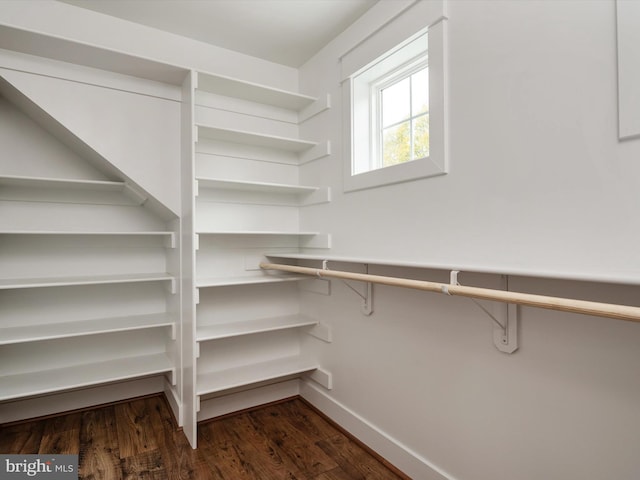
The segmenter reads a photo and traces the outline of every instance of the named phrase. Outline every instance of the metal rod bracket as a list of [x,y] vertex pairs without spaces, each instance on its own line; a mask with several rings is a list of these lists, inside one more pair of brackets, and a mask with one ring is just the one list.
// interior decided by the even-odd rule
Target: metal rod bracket
[[[498,350],[504,353],[512,354],[519,348],[518,341],[518,336],[519,314],[520,309],[518,305],[510,303],[501,304],[496,304],[498,312],[498,317],[501,321],[502,327],[494,326],[493,333],[494,344]],[[508,275],[501,275],[501,286],[503,290],[509,291],[508,279]]]
[[[469,299],[488,316],[493,320],[493,339],[495,347],[500,351],[504,353],[514,353],[518,348],[518,319],[519,309],[517,304],[503,303],[496,304],[495,315],[473,298]],[[451,285],[460,285],[458,278],[460,271],[455,270],[450,272],[450,281]],[[501,289],[508,292],[508,276],[502,274],[501,279]],[[450,294],[447,288],[443,287],[442,290],[444,294]]]
[[[341,279],[342,283],[362,299],[361,309],[361,313],[366,316],[370,316],[373,312],[373,284],[370,282],[365,282],[365,290],[364,294],[350,284],[346,281]],[[322,260],[322,270],[329,270],[327,265],[329,260]],[[368,264],[365,265],[367,275],[368,273]],[[318,273],[318,277],[322,277],[319,271]]]

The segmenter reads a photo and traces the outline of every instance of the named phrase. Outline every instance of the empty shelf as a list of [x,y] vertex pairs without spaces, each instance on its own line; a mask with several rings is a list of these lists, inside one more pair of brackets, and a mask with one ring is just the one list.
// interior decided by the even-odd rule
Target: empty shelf
[[241,80],[219,75],[208,74],[204,73],[198,73],[198,89],[216,94],[233,97],[264,104],[296,111],[314,102],[316,99],[312,97]]
[[9,187],[7,186],[26,188],[58,188],[67,190],[70,189],[92,190],[111,191],[122,191],[125,187],[125,183],[118,181],[83,180],[79,179],[65,179],[38,177],[16,176],[0,176],[0,187]]
[[258,192],[276,193],[285,194],[308,194],[319,190],[319,187],[303,186],[284,184],[261,182],[257,182],[229,180],[214,178],[197,178],[199,186],[206,188],[213,188],[229,190],[238,190]]
[[50,277],[7,279],[0,279],[0,290],[7,289],[37,288],[71,286],[125,283],[133,283],[155,281],[173,281],[174,277],[166,273],[158,273],[154,274],[138,274],[116,275],[79,276],[61,277]]
[[251,132],[198,125],[198,132],[199,137],[223,141],[264,147],[295,152],[301,152],[315,147],[318,143],[302,140],[269,135],[265,135]]
[[171,315],[164,313],[136,315],[76,321],[24,326],[19,326],[0,328],[0,345],[71,337],[150,328],[165,327],[175,327],[177,321]]
[[265,275],[261,276],[228,277],[201,278],[196,281],[196,288],[216,287],[227,286],[246,285],[268,283],[286,282],[293,281],[300,281],[305,279],[305,276],[299,275]]
[[202,326],[198,327],[196,336],[198,341],[204,341],[222,339],[232,337],[294,328],[317,325],[318,322],[312,318],[301,315],[289,315],[285,316],[248,320],[214,325]]
[[175,368],[164,353],[150,355],[131,357],[101,362],[10,375],[0,376],[0,401],[50,393],[146,376],[169,373],[174,377]]
[[123,181],[111,181],[51,178],[16,176],[0,176],[0,200],[66,203],[119,205],[142,205],[147,199],[147,195]]
[[198,375],[197,382],[197,395],[204,395],[222,391],[288,376],[295,375],[316,370],[319,366],[317,362],[304,359],[300,357],[287,357],[250,365],[223,370],[204,373]]
[[197,231],[196,233],[200,235],[250,235],[287,236],[312,236],[319,235],[319,232],[315,232],[273,231],[252,231],[249,230],[245,231]]

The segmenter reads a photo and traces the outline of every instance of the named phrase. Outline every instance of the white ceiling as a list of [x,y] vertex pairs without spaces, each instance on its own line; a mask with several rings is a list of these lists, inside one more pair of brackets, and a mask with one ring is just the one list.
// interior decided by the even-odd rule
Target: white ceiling
[[377,2],[379,0],[59,0],[66,3],[159,29],[274,62],[294,67],[300,66]]

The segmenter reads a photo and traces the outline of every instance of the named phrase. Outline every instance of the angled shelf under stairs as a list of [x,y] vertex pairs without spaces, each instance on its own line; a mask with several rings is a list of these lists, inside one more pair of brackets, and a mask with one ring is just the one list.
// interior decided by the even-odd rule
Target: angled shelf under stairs
[[[180,326],[178,270],[174,267],[180,239],[175,215],[145,192],[46,112],[7,81],[1,80],[0,91],[11,103],[34,121],[12,147],[18,152],[22,142],[29,141],[29,148],[47,158],[49,145],[57,140],[59,152],[69,151],[69,163],[62,154],[55,159],[67,174],[52,175],[48,166],[43,169],[44,174],[14,165],[11,174],[0,174],[0,240],[2,244],[0,290],[0,384],[1,422],[20,418],[20,399],[30,398],[31,416],[53,413],[56,404],[78,389],[113,386],[113,396],[130,385],[162,385],[175,404],[179,402],[175,387],[179,374],[180,357],[176,344]],[[14,111],[6,107],[0,114],[9,121]],[[82,403],[84,395],[79,394],[74,401]]]

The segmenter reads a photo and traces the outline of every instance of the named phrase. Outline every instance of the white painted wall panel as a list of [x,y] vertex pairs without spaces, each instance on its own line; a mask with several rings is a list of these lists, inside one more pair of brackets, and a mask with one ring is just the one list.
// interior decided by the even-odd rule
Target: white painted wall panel
[[[569,2],[486,3],[461,1],[449,3],[450,51],[450,123],[451,173],[447,176],[345,194],[339,174],[349,140],[342,135],[343,109],[338,101],[333,109],[303,124],[300,135],[322,135],[326,131],[334,147],[332,157],[303,167],[301,183],[325,182],[333,187],[334,201],[329,205],[307,210],[301,227],[336,232],[333,253],[465,266],[486,266],[565,273],[640,274],[640,256],[631,253],[640,234],[640,224],[633,219],[640,204],[638,142],[619,145],[617,139],[615,39],[615,6],[605,2],[581,3],[579,8]],[[341,99],[340,88],[335,82],[337,57],[350,46],[337,40],[302,69],[304,88],[314,95],[329,88],[333,98]]]
[[[335,155],[302,167],[301,183],[316,182],[333,187],[333,202],[304,209],[300,228],[332,232],[332,254],[401,261],[540,271],[556,275],[569,274],[640,277],[638,208],[640,204],[640,140],[618,143],[617,120],[615,6],[613,2],[503,2],[462,0],[448,3],[451,170],[448,176],[344,194],[340,175],[348,140],[343,133],[344,106],[337,100],[333,109],[308,121],[300,130],[330,137]],[[374,315],[362,317],[359,297],[335,280],[330,298],[303,292],[302,311],[332,326],[333,344],[306,342],[303,348],[320,356],[322,366],[333,374],[334,390],[315,394],[326,411],[343,420],[413,478],[438,478],[492,480],[497,478],[596,480],[607,478],[634,480],[640,470],[636,446],[640,440],[638,364],[640,331],[637,324],[526,308],[521,312],[520,349],[510,357],[493,348],[491,320],[468,300],[386,287],[374,287]],[[338,57],[366,35],[367,25],[357,22],[301,69],[301,87],[312,96],[325,91],[340,100]],[[530,279],[511,278],[511,290],[638,305],[637,287]],[[371,266],[370,272],[448,282],[448,272]],[[370,28],[394,17],[393,2],[382,2],[367,13]],[[499,277],[463,274],[462,284],[499,288]]]
[[179,187],[179,154],[180,130],[179,103],[147,96],[27,73],[3,70],[2,75],[17,88],[74,135],[78,137],[119,170],[132,179],[175,213],[180,211]]
[[617,20],[618,83],[619,135],[621,139],[636,137],[640,135],[640,27],[640,3],[629,0],[618,0],[616,4]]

